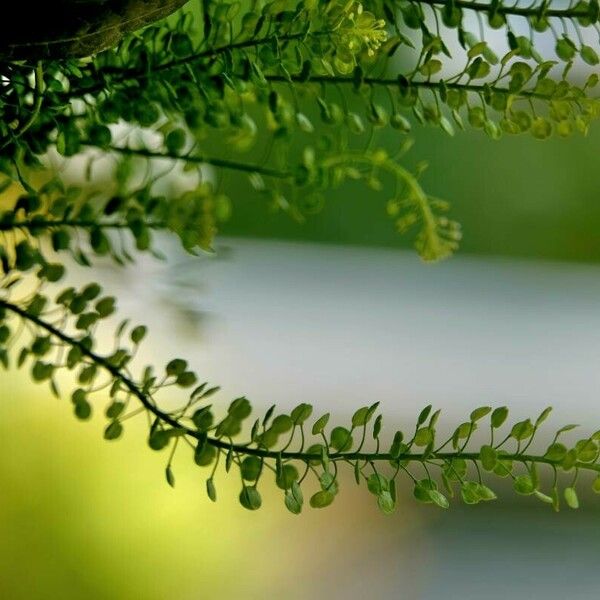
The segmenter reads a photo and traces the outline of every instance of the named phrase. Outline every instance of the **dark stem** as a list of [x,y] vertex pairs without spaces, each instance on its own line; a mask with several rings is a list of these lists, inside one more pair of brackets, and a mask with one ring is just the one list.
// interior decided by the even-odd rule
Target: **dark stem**
[[[572,19],[578,17],[584,17],[589,15],[588,11],[584,8],[577,8],[551,9],[547,8],[543,11],[543,4],[536,6],[523,7],[513,6],[504,6],[500,3],[496,8],[489,4],[464,0],[454,0],[454,7],[471,10],[478,12],[491,13],[506,15],[512,15],[526,17],[536,17],[541,16]],[[448,5],[447,0],[412,0],[417,3],[434,6],[438,5],[441,6]]]
[[[193,155],[181,155],[165,152],[155,152],[144,148],[136,149],[124,147],[111,146],[108,151],[117,153],[128,156],[137,156],[146,158],[179,160],[191,163],[206,164],[227,169],[259,174],[280,179],[287,179],[293,176],[291,173],[270,168],[212,157]],[[94,144],[83,142],[82,145],[97,148]]]

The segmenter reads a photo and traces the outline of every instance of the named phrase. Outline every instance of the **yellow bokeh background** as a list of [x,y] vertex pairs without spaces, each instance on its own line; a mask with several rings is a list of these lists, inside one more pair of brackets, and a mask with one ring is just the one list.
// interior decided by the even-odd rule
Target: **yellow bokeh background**
[[205,495],[206,470],[196,466],[187,448],[178,453],[174,465],[177,486],[172,490],[163,479],[166,454],[152,452],[145,444],[147,433],[144,422],[127,424],[124,438],[113,443],[101,439],[105,420],[98,416],[83,424],[72,416],[68,399],[56,400],[45,387],[32,384],[26,371],[2,374],[0,393],[0,541],[0,597],[14,599],[76,599],[253,598],[305,598],[339,589],[339,570],[355,576],[368,567],[369,578],[379,570],[384,578],[386,563],[379,554],[393,548],[394,563],[400,559],[404,568],[419,569],[419,541],[413,537],[423,520],[407,501],[398,516],[387,517],[380,514],[364,489],[359,490],[347,479],[339,503],[324,511],[306,510],[300,518],[287,512],[278,489],[270,482],[262,485],[263,509],[250,513],[237,503],[239,487],[235,474],[217,473],[218,502],[214,504]]

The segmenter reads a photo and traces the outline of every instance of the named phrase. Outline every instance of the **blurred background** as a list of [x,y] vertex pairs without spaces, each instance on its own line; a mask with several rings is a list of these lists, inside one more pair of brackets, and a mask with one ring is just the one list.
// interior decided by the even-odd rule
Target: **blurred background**
[[[159,364],[175,356],[186,356],[201,375],[222,386],[221,400],[246,394],[259,413],[275,402],[284,410],[302,402],[314,403],[317,413],[331,411],[339,422],[361,405],[380,400],[387,432],[412,428],[417,411],[428,403],[443,409],[442,428],[451,429],[479,405],[510,405],[514,419],[537,415],[547,404],[555,407],[551,424],[581,423],[583,433],[597,429],[600,343],[600,205],[598,187],[600,127],[593,128],[589,136],[539,142],[523,136],[493,141],[474,131],[451,137],[432,129],[418,128],[408,162],[427,159],[431,166],[422,178],[425,189],[452,202],[452,216],[464,226],[462,249],[456,257],[438,265],[423,265],[385,215],[386,194],[348,187],[330,195],[322,213],[300,225],[246,193],[246,182],[227,183],[235,207],[212,256],[188,257],[168,238],[159,240],[167,261],[140,260],[136,268],[119,270],[107,264],[93,275],[119,298],[120,316],[151,325],[143,359]],[[34,386],[25,373],[7,372],[0,375],[0,597],[9,600],[129,600],[365,598],[453,599],[591,599],[600,592],[595,569],[600,546],[598,500],[584,498],[582,509],[554,514],[546,505],[499,487],[500,502],[465,508],[457,502],[448,511],[417,505],[404,489],[395,515],[382,516],[370,495],[346,478],[335,504],[323,511],[307,510],[298,518],[287,512],[275,485],[264,483],[262,510],[250,514],[237,504],[238,482],[222,473],[217,478],[219,501],[213,505],[203,492],[206,473],[182,452],[175,462],[176,489],[164,483],[165,455],[148,451],[144,423],[131,423],[120,442],[104,442],[102,408],[86,423],[75,421],[68,398],[57,400],[43,387]],[[87,283],[90,273],[73,267],[72,281]]]

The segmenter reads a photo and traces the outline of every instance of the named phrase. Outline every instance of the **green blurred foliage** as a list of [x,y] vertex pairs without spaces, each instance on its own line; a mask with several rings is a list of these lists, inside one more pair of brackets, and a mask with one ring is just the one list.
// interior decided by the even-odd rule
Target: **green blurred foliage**
[[[422,127],[412,130],[417,141],[407,158],[408,162],[426,158],[430,166],[423,176],[424,187],[433,195],[452,202],[451,215],[464,226],[460,252],[561,260],[600,261],[600,203],[597,174],[600,161],[597,151],[600,140],[600,130],[592,125],[590,136],[540,141],[525,136],[505,137],[497,141],[473,131],[459,132],[452,138],[435,129]],[[286,214],[266,211],[262,199],[249,197],[240,190],[233,197],[238,197],[232,219],[222,227],[222,233],[228,235],[292,239],[333,243],[396,247],[410,247],[411,240],[398,235],[385,214],[386,191],[374,192],[362,187],[346,186],[329,193],[323,211],[299,225]],[[393,146],[393,132],[388,132],[386,142]]]

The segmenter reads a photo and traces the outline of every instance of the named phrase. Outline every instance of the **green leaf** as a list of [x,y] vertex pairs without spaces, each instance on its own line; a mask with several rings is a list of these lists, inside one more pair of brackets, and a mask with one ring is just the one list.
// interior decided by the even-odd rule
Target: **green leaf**
[[62,250],[67,250],[71,241],[71,236],[64,229],[60,229],[52,232],[52,247],[55,252],[59,252]]
[[382,421],[382,416],[381,414],[376,417],[373,427],[373,430],[372,435],[373,439],[378,439],[379,435],[381,431]]
[[187,367],[187,361],[180,359],[173,359],[168,363],[166,367],[166,371],[167,375],[172,376],[177,376],[183,373]]
[[507,419],[509,412],[507,407],[499,407],[492,412],[491,419],[491,423],[492,427],[496,429],[501,427]]
[[192,416],[192,420],[194,424],[199,431],[208,431],[212,427],[214,419],[210,406],[206,406],[199,409],[194,412]]
[[300,425],[306,421],[312,415],[313,408],[310,404],[302,403],[292,410],[290,415],[292,420],[295,425]]
[[470,421],[461,424],[455,431],[453,435],[453,445],[455,448],[458,446],[458,442],[463,439],[469,438],[470,436],[477,427],[476,423]]
[[352,427],[359,427],[364,426],[368,423],[377,407],[378,403],[371,406],[366,406],[359,409],[355,412],[352,418]]
[[42,267],[38,273],[38,277],[41,279],[45,279],[50,282],[54,283],[59,281],[64,276],[65,272],[65,267],[60,264],[53,264],[47,263]]
[[317,420],[314,424],[312,428],[312,435],[318,435],[323,431],[329,420],[330,414],[326,413]]
[[588,88],[593,88],[597,86],[600,81],[600,77],[597,73],[591,73],[586,81],[585,87]]
[[296,113],[296,121],[298,128],[302,131],[306,133],[313,133],[314,127],[312,123],[306,115],[302,113]]
[[432,405],[428,405],[421,411],[418,417],[417,423],[417,427],[420,427],[427,419],[432,409]]
[[169,445],[170,437],[168,432],[161,429],[157,429],[152,431],[149,437],[148,442],[150,448],[154,450],[158,451],[163,449]]
[[547,418],[550,414],[552,410],[552,407],[546,407],[548,408],[544,409],[535,422],[535,427],[538,428]]
[[252,408],[250,403],[247,398],[241,397],[233,400],[228,409],[228,413],[232,418],[236,420],[241,421],[247,418],[252,412]]
[[447,498],[442,493],[437,490],[429,490],[429,496],[432,502],[438,506],[445,509],[449,508],[449,502]]
[[496,465],[497,459],[497,451],[489,445],[483,445],[480,450],[480,456],[482,467],[487,471],[493,471]]
[[289,511],[296,515],[301,513],[302,508],[303,504],[303,495],[300,487],[297,482],[293,482],[291,488],[286,491],[285,498],[285,504]]
[[166,468],[165,473],[166,479],[168,483],[171,487],[175,487],[175,478],[170,464]]
[[322,490],[315,493],[310,499],[310,503],[311,507],[316,508],[323,508],[328,506],[334,501],[335,497],[331,492]]
[[146,335],[147,331],[146,327],[142,325],[136,327],[131,331],[130,336],[131,339],[134,344],[139,344],[143,340]]
[[423,447],[428,445],[433,439],[433,433],[429,427],[425,427],[418,429],[415,435],[414,440],[415,445]]
[[245,508],[249,510],[256,510],[261,507],[262,501],[260,494],[255,486],[244,486],[239,496],[239,500],[241,505]]
[[296,482],[299,478],[299,474],[297,468],[292,464],[285,464],[281,466],[281,471],[276,477],[276,485],[280,488],[286,490],[291,488],[294,482]]
[[474,482],[464,482],[461,486],[461,497],[464,503],[470,505],[474,504],[478,504],[482,499],[478,490],[478,484]]
[[101,286],[95,283],[91,283],[84,287],[81,292],[81,297],[87,301],[93,300],[99,296],[102,291]]
[[71,398],[71,401],[75,404],[86,400],[86,390],[80,388],[73,391]]
[[377,499],[378,506],[384,514],[390,514],[394,512],[395,506],[395,502],[390,492],[386,491],[380,494]]
[[287,415],[277,415],[274,419],[271,425],[271,429],[278,434],[282,434],[287,432],[292,429],[294,423],[292,419]]
[[90,245],[93,250],[99,255],[104,255],[108,253],[110,248],[110,244],[108,239],[103,232],[100,227],[94,227],[90,232]]
[[497,499],[497,497],[493,490],[483,484],[479,483],[476,486],[476,491],[480,499],[484,501],[489,501]]
[[563,37],[557,41],[555,48],[556,53],[559,58],[566,62],[571,61],[575,56],[577,49],[574,44],[567,36],[563,35]]
[[472,46],[467,53],[468,59],[473,59],[480,55],[482,55],[488,46],[485,41],[481,41]]
[[533,120],[531,127],[531,132],[534,137],[541,140],[549,138],[552,132],[552,125],[549,120],[542,117],[538,117]]
[[470,418],[471,422],[475,422],[483,418],[492,411],[492,407],[485,406],[476,409],[471,412]]
[[[43,356],[49,352],[51,348],[51,340],[49,336],[45,337],[37,337],[34,341],[31,346],[31,351],[33,355],[39,356]],[[0,344],[4,343],[8,339],[10,332],[7,326],[3,325],[4,326],[0,326]]]
[[515,478],[513,485],[514,489],[518,494],[525,495],[529,495],[533,494],[536,488],[530,475],[522,475]]
[[262,467],[262,463],[261,459],[255,456],[248,456],[243,459],[240,467],[241,475],[244,480],[251,481],[256,481],[260,474]]
[[105,297],[97,302],[95,306],[96,311],[102,318],[107,317],[111,315],[115,310],[115,299],[112,297]]
[[534,490],[534,495],[541,501],[547,504],[553,504],[554,501],[552,497],[547,495],[543,493],[538,490]]
[[339,487],[335,476],[327,471],[324,471],[319,478],[321,487],[323,491],[327,491],[335,495],[338,493]]
[[424,76],[428,77],[437,73],[442,70],[442,62],[436,59],[430,59],[419,67],[419,72]]
[[557,437],[563,433],[570,431],[580,426],[577,424],[569,424],[559,429],[557,433]]
[[577,451],[574,449],[570,449],[567,453],[561,464],[563,470],[568,471],[572,469],[575,465],[577,461]]
[[473,106],[468,109],[468,120],[471,125],[476,128],[482,128],[486,121],[486,116],[484,111],[482,107],[478,106]]
[[566,456],[567,452],[567,448],[563,444],[559,443],[552,443],[548,448],[545,454],[544,453],[544,458],[552,461],[561,462]]
[[217,453],[215,447],[210,444],[206,443],[206,438],[199,440],[195,450],[194,457],[195,463],[199,466],[207,466],[211,465],[214,461]]
[[566,487],[563,492],[565,500],[568,506],[573,509],[579,509],[579,500],[576,491],[574,487]]
[[88,138],[91,143],[96,146],[103,148],[107,148],[111,144],[112,138],[111,132],[109,128],[104,125],[95,124],[91,127],[88,132]]
[[478,79],[486,77],[490,72],[490,65],[481,57],[477,57],[469,66],[467,72],[468,76],[472,79]]
[[398,113],[393,113],[390,118],[390,125],[395,129],[403,133],[409,133],[411,130],[411,125],[409,121],[402,114]]
[[114,420],[107,426],[104,432],[104,438],[107,440],[115,440],[119,438],[122,434],[123,428],[121,424],[118,420]]
[[353,439],[350,431],[343,427],[339,426],[332,429],[330,437],[330,445],[336,450],[340,452],[346,451],[352,448],[353,443]]
[[393,459],[397,459],[402,453],[406,447],[403,443],[403,434],[401,431],[397,431],[394,436],[390,450],[390,454]]
[[432,503],[433,501],[430,495],[430,492],[437,489],[435,482],[429,479],[424,479],[415,483],[413,490],[413,496],[419,501],[423,503]]
[[461,458],[453,458],[444,468],[444,472],[448,478],[452,481],[457,481],[465,477],[467,470],[467,466],[465,460]]
[[529,419],[516,423],[513,427],[511,431],[511,435],[515,440],[520,441],[527,439],[534,433],[534,428]]
[[593,441],[589,439],[584,439],[577,442],[575,449],[577,453],[577,458],[579,462],[587,463],[594,462],[597,458],[599,449],[597,444]]
[[74,404],[74,413],[77,418],[81,420],[86,420],[90,418],[92,413],[92,408],[90,404],[85,399]]
[[379,495],[386,491],[389,491],[390,487],[390,482],[388,478],[378,473],[372,473],[367,480],[367,487],[370,492],[375,495]]
[[428,425],[430,429],[434,432],[435,432],[435,426],[441,414],[441,409],[439,409],[433,413],[430,418],[429,421]]
[[169,132],[165,138],[165,146],[170,153],[177,154],[182,150],[185,145],[186,139],[186,134],[184,130],[180,128],[178,128]]
[[183,388],[187,388],[193,386],[197,381],[197,377],[194,372],[189,371],[185,371],[177,376],[176,381],[176,385],[177,385]]
[[214,482],[212,478],[208,478],[206,482],[206,488],[207,494],[210,500],[214,502],[216,502],[217,498],[216,488],[215,487]]

